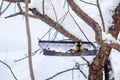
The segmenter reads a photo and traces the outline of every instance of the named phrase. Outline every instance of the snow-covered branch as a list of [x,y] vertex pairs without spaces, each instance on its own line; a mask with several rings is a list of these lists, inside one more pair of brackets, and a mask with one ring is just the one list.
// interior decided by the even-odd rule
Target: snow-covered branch
[[[68,3],[74,12],[84,21],[95,31],[96,40],[99,45],[103,45],[107,43],[108,45],[112,43],[113,44],[109,46],[113,48],[114,48],[119,51],[120,51],[118,47],[116,46],[119,46],[120,48],[120,45],[118,44],[116,44],[116,39],[115,41],[114,36],[113,38],[111,34],[107,34],[103,35],[105,34],[103,33],[100,25],[87,14],[79,7],[78,6],[73,0],[67,0]],[[106,41],[108,42],[104,42],[104,40]],[[114,47],[113,45],[114,43]]]

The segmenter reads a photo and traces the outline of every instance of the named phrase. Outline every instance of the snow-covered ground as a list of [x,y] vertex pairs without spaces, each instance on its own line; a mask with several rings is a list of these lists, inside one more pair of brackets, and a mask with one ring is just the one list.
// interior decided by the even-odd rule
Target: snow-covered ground
[[[14,62],[14,60],[17,60],[26,56],[27,45],[24,21],[24,19],[19,16],[17,17],[12,18],[5,20],[2,16],[0,19],[0,60],[1,60],[8,64],[12,69],[14,73],[18,80],[30,80],[29,68],[28,67],[27,59],[18,62]],[[81,64],[86,64],[86,62],[80,57],[53,57],[45,56],[41,54],[37,53],[37,54],[33,56],[33,65],[35,76],[35,80],[44,80],[52,76],[57,73],[67,69],[73,68],[76,62],[78,62]],[[69,13],[62,24],[60,18],[66,14],[67,10],[67,3],[66,3],[64,8],[64,1],[66,0],[45,0],[45,14],[46,14],[52,18],[53,20],[58,22],[65,26],[64,28],[77,37],[81,39],[86,41],[85,37],[83,35],[80,31],[78,27],[75,23]],[[30,19],[30,26],[31,30],[33,51],[34,51],[39,48],[38,46],[38,42],[37,38],[41,38],[48,30],[50,28],[46,24],[39,20]],[[110,0],[109,2],[104,0],[100,0],[100,3],[103,15],[105,21],[106,29],[112,24],[112,20],[111,15],[113,14],[112,11],[120,1],[118,0]],[[110,58],[112,62],[113,71],[115,78],[115,80],[120,80],[120,62],[119,64],[120,58],[120,52],[115,51],[117,50],[112,50],[110,57]],[[89,80],[83,76],[79,71],[75,70],[77,71],[70,71],[55,77],[51,80],[67,80],[65,79],[72,80]],[[101,25],[101,23],[97,8],[94,6],[83,3],[78,0],[76,0],[77,4],[80,4],[80,7],[85,11],[94,19]],[[88,27],[89,26],[82,21],[82,20],[77,17],[75,13],[70,10],[72,14],[78,23],[89,39],[89,40],[93,42],[95,41],[94,37],[94,33],[92,29]],[[1,63],[0,64],[0,80],[14,80],[13,76],[11,75],[10,71],[6,66]],[[31,0],[30,8],[37,8],[38,11],[42,13],[42,0]],[[15,8],[14,10],[15,5],[13,4],[3,16],[9,15],[11,11],[11,13],[16,12]],[[87,65],[81,65],[80,68],[87,76],[88,74],[88,70]],[[108,41],[113,40],[111,41],[116,41],[111,37],[112,36],[105,33],[103,35],[104,39],[109,39]],[[94,56],[89,56],[84,58],[91,62]],[[96,4],[96,0],[89,0],[89,1],[95,4]],[[61,35],[56,38],[59,40],[63,38]],[[43,38],[47,40],[48,37]],[[55,11],[53,9],[54,7]],[[55,13],[56,11],[57,15]],[[88,1],[88,0],[84,0],[87,1]]]
[[[83,64],[80,66],[80,70],[82,70],[86,76],[88,75],[88,71],[87,64],[84,60],[79,57],[52,57],[44,56],[41,54],[37,53],[34,57],[33,55],[33,64],[35,76],[35,80],[44,80],[54,75],[59,72],[69,69],[73,68],[74,67],[76,62],[81,63],[79,64]],[[19,53],[21,52],[15,52],[13,53],[8,53],[4,54],[6,53],[1,54],[0,59],[7,63],[12,69],[14,73],[18,80],[30,80],[29,71],[27,60],[28,59],[21,60],[23,61],[15,62],[13,61],[21,58],[24,57],[21,53],[22,53],[24,52]],[[78,70],[74,70],[76,71],[70,71],[55,77],[55,78],[52,79],[55,80],[63,80],[67,79],[72,80],[73,75],[74,76],[74,79],[77,80],[81,79],[83,80],[87,80],[87,78],[85,78],[81,73],[80,74]],[[13,76],[11,75],[10,71],[6,66],[1,63],[0,64],[0,71],[2,74],[0,76],[0,80],[14,80]],[[93,56],[89,57],[84,57],[91,62],[92,62],[92,60]],[[72,73],[73,73],[75,74],[72,75]]]

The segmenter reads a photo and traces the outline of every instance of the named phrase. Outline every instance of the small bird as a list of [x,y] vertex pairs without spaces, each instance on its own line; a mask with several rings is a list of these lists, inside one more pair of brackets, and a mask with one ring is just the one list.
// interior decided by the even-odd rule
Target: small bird
[[79,51],[79,48],[76,42],[73,47],[73,49],[75,52]]
[[84,49],[84,47],[82,43],[80,43],[79,47],[80,51],[83,51]]
[[78,52],[79,51],[83,51],[84,49],[84,47],[82,43],[75,43],[73,47],[73,51]]

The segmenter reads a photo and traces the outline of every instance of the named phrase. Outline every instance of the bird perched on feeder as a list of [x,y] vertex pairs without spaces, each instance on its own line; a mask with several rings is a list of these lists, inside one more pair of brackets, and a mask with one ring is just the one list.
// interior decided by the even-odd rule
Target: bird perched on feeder
[[78,43],[75,43],[73,47],[73,51],[77,52],[85,50],[84,49],[84,47],[82,43],[76,42]]
[[73,47],[73,51],[77,52],[79,49],[78,44],[76,42]]

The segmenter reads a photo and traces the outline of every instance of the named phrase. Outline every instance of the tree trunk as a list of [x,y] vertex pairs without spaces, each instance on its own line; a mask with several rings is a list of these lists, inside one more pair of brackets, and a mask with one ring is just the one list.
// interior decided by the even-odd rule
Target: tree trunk
[[100,47],[98,54],[94,59],[89,68],[89,78],[87,79],[92,80],[102,80],[103,76],[102,78],[103,68],[105,66],[105,62],[106,62],[111,50],[111,47],[107,46],[109,45],[104,44],[104,45]]
[[[109,80],[109,70],[111,69],[108,64],[110,63],[108,59],[108,57],[111,51],[111,48],[108,46],[101,46],[100,50],[99,51],[98,56],[95,57],[94,60],[90,66],[89,71],[89,80],[102,80],[102,76],[101,78],[102,74],[102,70],[104,66],[105,74],[105,80]],[[119,35],[120,27],[120,15],[118,17],[118,14],[120,14],[120,8],[120,4],[116,7],[115,12],[114,16],[113,14],[114,25],[109,29],[109,33],[111,33],[113,37],[117,39],[118,33]]]
[[105,80],[109,80],[110,78],[109,72],[112,70],[111,65],[111,64],[110,60],[107,60],[105,64],[104,70],[105,76]]
[[[115,8],[114,12],[115,10],[115,12],[112,17],[114,21],[113,23],[114,25],[110,28],[109,29],[109,34],[110,32],[112,36],[113,36],[116,40],[120,30],[120,2],[119,5]],[[112,70],[111,66],[111,62],[112,61],[108,60],[107,61],[105,64],[104,71],[105,69],[104,73],[105,71],[105,80],[109,80],[110,78],[109,72]],[[114,78],[114,77],[113,76],[113,78]]]

